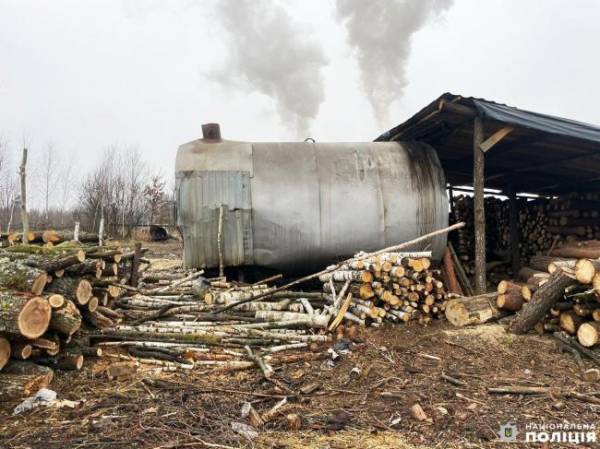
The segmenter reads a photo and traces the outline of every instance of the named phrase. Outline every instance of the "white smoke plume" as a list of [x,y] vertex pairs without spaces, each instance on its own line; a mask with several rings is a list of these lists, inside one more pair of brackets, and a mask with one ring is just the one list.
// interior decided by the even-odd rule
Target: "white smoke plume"
[[387,125],[390,102],[401,97],[407,84],[406,65],[410,55],[412,35],[430,20],[434,19],[451,7],[453,0],[336,0],[337,18],[345,22],[348,34],[348,43],[356,52],[364,90],[372,107],[376,119],[379,125]]
[[295,131],[300,139],[308,136],[311,122],[316,116],[325,96],[324,89],[324,82],[321,72],[328,62],[321,45],[309,37],[307,25],[295,22],[290,15],[281,5],[269,0],[221,0],[218,4],[218,13],[224,27],[228,32],[228,48],[225,66],[211,73],[211,77],[226,87],[235,87],[250,91],[258,91],[272,98],[275,102],[280,119],[287,128]]

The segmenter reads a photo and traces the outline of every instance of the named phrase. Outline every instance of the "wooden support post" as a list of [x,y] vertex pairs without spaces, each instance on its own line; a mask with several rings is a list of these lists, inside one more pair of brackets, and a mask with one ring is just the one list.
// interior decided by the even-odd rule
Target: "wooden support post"
[[482,294],[486,292],[486,244],[485,221],[484,194],[484,182],[485,176],[484,153],[481,149],[480,146],[483,141],[483,123],[480,117],[474,117],[473,140],[473,176],[474,198],[474,219],[475,241],[475,286],[476,294]]
[[74,224],[74,230],[73,239],[75,242],[79,242],[79,236],[80,226],[80,222],[78,221],[77,220]]
[[136,242],[134,247],[134,251],[131,268],[130,285],[137,288],[139,276],[140,260],[142,255],[141,246],[141,242]]
[[98,244],[99,246],[103,246],[104,242],[104,209],[102,204],[101,206],[101,216],[99,224],[98,237]]
[[224,277],[224,269],[223,246],[223,228],[224,208],[222,204],[219,209],[218,230],[218,239],[217,243],[219,260],[219,277]]
[[22,244],[27,245],[29,241],[28,239],[29,233],[29,224],[26,203],[27,196],[26,191],[26,175],[27,153],[28,152],[27,148],[23,148],[22,160],[19,172],[20,172],[21,202],[20,205],[21,217],[23,232]]
[[511,264],[513,273],[514,276],[519,271],[520,267],[519,235],[518,230],[518,203],[515,189],[513,183],[510,182],[507,189],[507,192],[509,200],[509,221],[510,243]]

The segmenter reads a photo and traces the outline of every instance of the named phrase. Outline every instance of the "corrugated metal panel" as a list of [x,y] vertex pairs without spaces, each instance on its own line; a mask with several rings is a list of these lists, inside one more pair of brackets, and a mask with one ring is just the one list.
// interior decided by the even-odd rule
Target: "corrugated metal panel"
[[230,266],[248,265],[253,263],[252,224],[250,190],[250,177],[247,171],[187,171],[177,173],[178,217],[178,224],[181,228],[184,240],[184,258],[186,266],[211,267],[218,265],[218,233],[219,211],[222,204],[224,208],[223,227],[223,253],[225,265]]

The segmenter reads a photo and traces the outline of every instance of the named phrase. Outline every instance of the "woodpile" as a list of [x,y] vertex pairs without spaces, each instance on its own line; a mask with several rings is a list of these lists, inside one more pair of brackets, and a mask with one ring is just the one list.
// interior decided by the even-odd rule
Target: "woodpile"
[[[129,283],[133,255],[124,253],[121,248],[94,246],[72,241],[59,242],[69,236],[65,233],[35,233],[34,241],[40,240],[40,245],[15,244],[0,250],[0,383],[3,387],[2,400],[8,400],[15,394],[24,394],[32,389],[47,386],[52,378],[52,369],[81,369],[84,357],[97,353],[83,337],[98,323],[113,324],[110,316],[114,317],[112,307],[124,291],[119,285]],[[41,243],[47,240],[57,243]]]
[[[555,256],[570,258],[590,258],[589,254],[583,251],[578,254],[570,252],[571,256],[560,256],[561,247],[582,240],[600,239],[600,193],[573,193],[560,198],[518,199],[518,220],[519,250],[521,266],[531,266],[531,258],[542,254],[547,255],[551,249]],[[486,220],[486,252],[488,256],[488,270],[492,275],[489,280],[493,283],[495,279],[516,274],[510,272],[509,261],[510,244],[509,201],[487,196],[485,200]],[[473,198],[469,196],[457,196],[454,200],[454,206],[451,216],[452,221],[464,221],[468,224],[451,236],[451,241],[467,275],[472,276],[474,272]]]
[[[600,246],[595,241],[564,244],[560,250],[554,250],[561,256],[534,256],[531,260],[532,267],[526,267],[520,271],[518,281],[503,281],[498,284],[495,299],[496,308],[506,313],[518,313],[509,325],[509,330],[518,334],[525,333],[534,328],[540,332],[553,332],[562,331],[577,338],[584,347],[596,346],[600,344]],[[567,256],[578,255],[582,252],[594,258],[570,258]]]
[[320,276],[319,280],[323,283],[323,289],[330,297],[334,313],[338,309],[335,305],[343,299],[341,293],[349,292],[352,296],[348,308],[344,315],[344,320],[355,323],[378,326],[385,320],[393,322],[404,322],[415,320],[425,324],[432,319],[442,316],[445,310],[448,294],[439,269],[431,269],[431,252],[415,252],[413,253],[385,253],[343,266],[332,272]]
[[[1,399],[24,394],[48,383],[53,370],[80,370],[86,357],[103,357],[112,361],[105,370],[109,378],[125,378],[139,371],[151,373],[201,367],[222,372],[255,369],[284,392],[289,389],[274,374],[277,367],[289,363],[340,357],[332,347],[326,352],[320,347],[336,338],[360,339],[364,325],[379,326],[383,321],[400,322],[415,320],[425,323],[443,313],[448,296],[440,270],[432,268],[429,252],[401,253],[397,251],[460,227],[461,223],[373,253],[361,253],[324,270],[276,287],[268,285],[282,276],[274,276],[252,284],[230,281],[223,277],[205,278],[202,272],[173,266],[158,271],[144,256],[144,251],[138,243],[131,252],[112,247],[86,246],[77,242],[66,242],[45,246],[15,245],[0,251],[0,259],[6,259],[7,273],[19,272],[20,291],[6,288],[0,295],[0,364],[5,364],[0,383],[4,380],[8,392]],[[325,286],[318,291],[292,291],[289,287],[319,279]],[[46,273],[45,285],[40,286],[36,276]],[[290,415],[290,425],[297,425],[297,420]],[[268,422],[268,413],[260,417]]]

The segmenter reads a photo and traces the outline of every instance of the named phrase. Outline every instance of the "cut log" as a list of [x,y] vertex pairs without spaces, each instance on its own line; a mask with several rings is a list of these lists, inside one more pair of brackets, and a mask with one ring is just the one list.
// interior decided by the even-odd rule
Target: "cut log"
[[598,247],[587,248],[583,247],[579,247],[565,246],[565,247],[554,249],[551,254],[553,256],[568,258],[579,258],[596,259],[600,258],[600,248]]
[[33,245],[29,246],[19,245],[21,246],[7,248],[1,253],[2,257],[6,257],[11,260],[20,262],[26,265],[34,267],[49,273],[53,273],[69,266],[83,262],[85,259],[85,252],[80,249],[71,250],[67,251],[42,248]]
[[58,293],[80,305],[85,305],[92,296],[92,286],[89,281],[84,279],[63,277],[63,278],[56,279],[48,286],[47,290],[53,292]]
[[53,379],[54,373],[52,369],[48,367],[40,365],[30,361],[21,361],[11,360],[3,369],[2,373],[20,375],[42,375],[46,377],[47,386],[49,385]]
[[24,264],[18,261],[12,261],[8,258],[0,258],[0,285],[17,291],[28,292],[38,295],[42,292],[46,284],[48,276],[46,272],[41,270]]
[[453,299],[447,302],[445,313],[446,317],[450,323],[457,327],[461,327],[469,325],[480,324],[502,317],[504,314],[495,304],[497,293],[494,292],[476,296]]
[[58,294],[53,294],[47,297],[48,302],[53,309],[57,309],[62,307],[65,303],[65,299],[62,295]]
[[521,295],[521,291],[512,289],[507,292],[498,295],[496,303],[499,308],[502,309],[512,311],[517,311],[521,310],[525,301]]
[[535,291],[539,288],[537,284],[526,284],[522,286],[521,291],[521,295],[525,301],[530,301],[532,296]]
[[575,265],[575,274],[577,281],[583,284],[591,284],[597,270],[600,270],[600,261],[596,260],[594,261],[587,259],[579,259]]
[[99,300],[97,297],[93,296],[92,296],[86,305],[87,310],[91,312],[95,312],[98,308],[99,304]]
[[266,321],[291,321],[304,322],[308,326],[316,328],[326,328],[330,319],[330,315],[323,315],[277,311],[259,310],[255,312],[255,318]]
[[536,255],[530,258],[529,266],[533,269],[540,271],[545,271],[549,272],[549,268],[550,264],[564,261],[568,261],[571,259],[568,259],[557,257],[538,255]]
[[55,335],[52,334],[48,335],[30,341],[31,345],[35,348],[44,349],[47,355],[53,356],[58,354],[60,350],[60,342],[59,338]]
[[504,294],[510,291],[510,290],[519,291],[522,289],[523,284],[519,283],[512,282],[507,280],[503,280],[498,283],[497,288],[497,293],[500,294]]
[[[54,244],[74,240],[74,235],[73,231],[60,231],[48,230],[42,233],[42,240],[46,243],[50,242]],[[93,233],[79,232],[78,241],[84,243],[94,243],[98,242],[98,235]]]
[[548,312],[552,307],[563,295],[565,288],[578,282],[566,274],[561,269],[552,274],[548,282],[544,284],[534,293],[532,298],[512,321],[509,326],[509,330],[513,333],[518,334],[522,334],[527,332],[533,328]]
[[79,353],[68,351],[64,351],[55,357],[40,358],[36,360],[37,363],[57,369],[62,370],[79,370],[83,367],[84,356]]
[[74,303],[70,300],[66,300],[64,306],[59,309],[52,310],[52,315],[50,323],[50,328],[64,335],[70,336],[76,332],[81,327],[82,319],[80,312]]
[[5,338],[1,337],[0,338],[0,371],[4,367],[10,358],[11,357],[11,353],[12,351],[10,342]]
[[84,318],[91,324],[97,328],[100,329],[113,327],[114,323],[111,319],[105,316],[101,313],[97,311],[91,312],[86,310],[82,310]]
[[103,262],[100,258],[100,261],[92,259],[88,259],[81,263],[72,265],[66,268],[65,272],[68,276],[72,276],[74,277],[78,276],[91,275],[97,277],[98,279],[101,278],[104,266]]
[[577,331],[580,326],[585,320],[581,317],[574,313],[569,311],[565,311],[560,314],[559,321],[560,328],[566,332],[571,335],[576,335]]
[[447,246],[444,251],[443,258],[443,264],[447,280],[448,280],[448,292],[462,295],[463,293],[458,281],[454,267],[454,264],[452,259],[452,255],[449,248]]
[[[10,342],[11,348],[11,354],[12,358],[19,360],[26,360],[31,356],[33,349],[32,345],[26,340],[22,338],[17,338]],[[0,340],[0,355],[2,352],[2,348],[1,337]],[[1,354],[0,356],[0,366],[1,364]]]
[[123,260],[123,254],[121,249],[115,249],[111,250],[107,250],[88,252],[87,257],[91,259],[102,259],[109,262],[113,262],[118,263]]
[[582,324],[579,328],[577,332],[577,338],[580,344],[586,347],[591,347],[597,345],[600,341],[600,322],[595,321]]
[[42,388],[47,388],[50,382],[51,376],[47,373],[32,374],[28,375],[16,374],[9,374],[3,372],[0,376],[0,401],[9,401],[30,396]]
[[574,269],[577,261],[577,259],[555,259],[555,261],[551,262],[548,266],[548,272],[552,274],[553,273],[559,268],[563,268]]
[[535,270],[529,267],[522,267],[519,271],[517,275],[518,278],[524,281],[525,281],[534,276],[541,277],[547,277],[550,275],[549,274],[543,271]]
[[11,291],[2,291],[0,294],[0,332],[16,335],[21,335],[28,338],[36,338],[44,334],[48,328],[51,316],[51,308],[47,300],[42,297],[30,297],[20,296],[16,293]]

